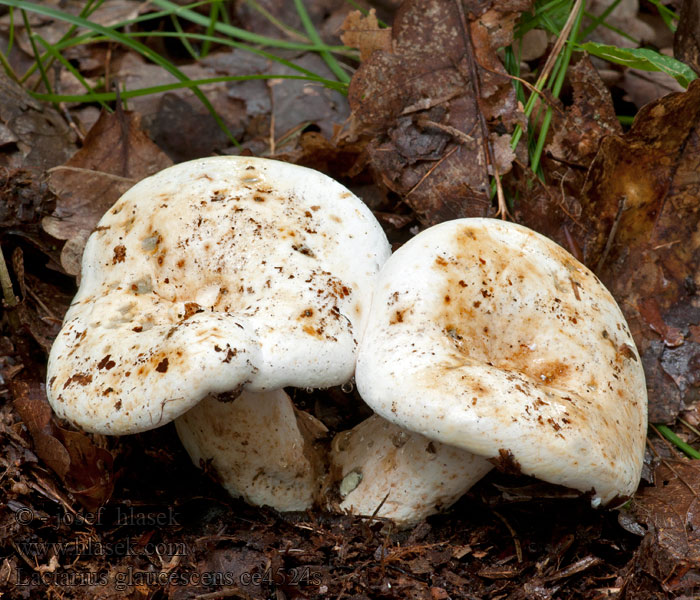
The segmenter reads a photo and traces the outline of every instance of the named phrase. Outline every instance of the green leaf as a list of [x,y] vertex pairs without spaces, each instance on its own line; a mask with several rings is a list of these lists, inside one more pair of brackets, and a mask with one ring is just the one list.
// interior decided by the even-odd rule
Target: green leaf
[[676,59],[661,54],[653,50],[643,48],[639,49],[623,48],[591,42],[587,42],[579,45],[579,48],[594,56],[631,68],[647,71],[663,72],[675,78],[679,84],[686,88],[697,76],[691,68]]

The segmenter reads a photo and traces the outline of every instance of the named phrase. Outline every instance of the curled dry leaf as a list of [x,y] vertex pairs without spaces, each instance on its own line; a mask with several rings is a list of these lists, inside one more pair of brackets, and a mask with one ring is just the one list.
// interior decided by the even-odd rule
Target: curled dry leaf
[[622,133],[622,128],[616,114],[610,93],[588,56],[583,56],[568,70],[568,76],[573,92],[573,103],[563,111],[558,110],[553,113],[553,135],[545,150],[560,161],[588,167],[598,151],[601,141],[606,135]]
[[87,435],[62,428],[55,422],[42,385],[34,381],[14,380],[10,385],[14,406],[32,436],[36,453],[42,461],[52,469],[63,481],[67,488],[87,510],[94,511],[111,497],[113,486],[113,458],[110,452],[95,445]]
[[62,166],[50,174],[49,186],[58,199],[54,214],[43,219],[42,225],[46,232],[61,240],[67,240],[61,255],[62,265],[69,274],[76,275],[80,272],[80,262],[85,242],[101,217],[127,189],[139,180],[172,164],[171,160],[141,131],[139,115],[125,112],[111,114],[103,113],[85,138],[83,147]]
[[[588,213],[583,212],[579,199],[581,189],[585,181],[587,170],[597,153],[602,139],[610,134],[622,134],[622,128],[617,118],[610,93],[588,58],[584,56],[568,69],[568,79],[573,91],[573,103],[565,108],[555,101],[550,132],[542,164],[546,177],[547,184],[543,184],[538,180],[531,184],[524,178],[518,178],[513,182],[520,192],[520,199],[515,205],[515,215],[517,221],[550,237],[582,261],[581,250],[588,237],[597,235],[598,221],[591,222]],[[593,257],[593,262],[587,262],[588,267],[594,267],[597,258]]]
[[680,411],[697,401],[700,382],[700,345],[692,332],[700,323],[698,292],[700,285],[700,239],[697,234],[700,223],[700,210],[697,199],[700,195],[700,82],[695,81],[685,93],[672,94],[644,107],[638,114],[629,134],[605,138],[591,168],[582,196],[582,209],[591,221],[593,235],[586,240],[584,254],[587,263],[593,267],[618,300],[629,324],[644,364],[649,392],[649,417],[652,422],[671,422]]
[[387,28],[380,28],[376,15],[376,11],[373,7],[365,17],[360,10],[349,13],[341,27],[342,31],[341,40],[345,45],[358,48],[360,52],[361,61],[367,60],[375,50],[384,50],[390,53],[392,48],[391,33],[391,29]]
[[[449,0],[409,0],[398,10],[392,31],[393,51],[377,50],[360,66],[350,85],[349,96],[353,120],[353,134],[371,136],[367,149],[370,164],[386,186],[403,197],[425,225],[459,217],[488,215],[489,210],[489,171],[484,146],[482,119],[502,134],[511,131],[517,122],[525,124],[510,81],[496,54],[497,49],[509,43],[515,18],[531,5],[526,0],[482,5],[467,3],[464,22],[457,3]],[[494,150],[501,175],[509,168],[512,156]],[[479,82],[470,75],[475,64]],[[481,98],[474,97],[480,88]]]

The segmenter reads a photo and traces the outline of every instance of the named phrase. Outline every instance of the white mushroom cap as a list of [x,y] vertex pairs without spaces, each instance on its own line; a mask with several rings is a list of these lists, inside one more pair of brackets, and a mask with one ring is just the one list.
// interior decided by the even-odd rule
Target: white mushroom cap
[[102,219],[88,241],[83,258],[81,285],[52,349],[48,366],[48,398],[56,413],[86,430],[108,434],[134,433],[163,425],[190,409],[208,395],[243,389],[260,392],[286,386],[319,387],[343,383],[352,376],[357,341],[364,327],[377,271],[391,252],[386,237],[368,208],[342,185],[313,170],[271,160],[242,157],[214,157],[176,165],[142,181],[126,192]]
[[339,481],[338,489],[342,500],[339,508],[354,514],[387,518],[405,526],[411,525],[426,517],[450,506],[494,466],[487,460],[455,447],[448,446],[402,428],[374,414],[351,430],[338,434],[333,441],[331,455],[331,472]]
[[552,241],[522,226],[489,219],[462,219],[437,225],[412,238],[387,261],[379,276],[365,336],[358,351],[356,382],[362,397],[378,414],[402,427],[485,457],[506,461],[525,474],[585,492],[594,489],[594,505],[631,495],[639,483],[647,423],[647,400],[644,373],[634,342],[617,304],[595,275]]
[[207,397],[174,422],[181,440],[196,466],[209,462],[224,488],[234,497],[241,497],[251,505],[267,505],[281,511],[304,510],[312,506],[321,482],[322,459],[313,442],[327,432],[326,428],[309,414],[296,412],[290,399],[283,389],[264,393],[242,392],[234,401],[221,401],[213,397]]

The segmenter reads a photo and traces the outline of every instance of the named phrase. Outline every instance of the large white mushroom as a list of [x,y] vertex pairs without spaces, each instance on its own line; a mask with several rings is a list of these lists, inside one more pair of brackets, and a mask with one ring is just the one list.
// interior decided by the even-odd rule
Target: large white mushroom
[[[353,375],[357,343],[365,325],[376,274],[391,252],[386,237],[368,208],[346,188],[316,171],[276,161],[238,157],[215,157],[176,165],[138,183],[120,198],[99,223],[86,245],[82,266],[82,282],[49,356],[47,394],[55,413],[87,431],[118,435],[139,432],[163,425],[194,410],[178,423],[178,430],[195,462],[211,459],[228,490],[257,502],[283,508],[308,506],[318,478],[312,436],[305,435],[284,392],[255,399],[248,395],[224,404],[217,403],[217,395],[233,399],[240,393],[270,392],[287,386],[320,387],[342,384]],[[237,424],[247,420],[259,427],[254,442],[291,458],[270,462],[270,469],[233,468],[225,461],[248,460],[243,442],[224,451],[214,437]],[[275,495],[291,473],[310,488],[296,494],[304,485],[288,485],[279,504]],[[289,465],[289,474],[281,473],[283,463]],[[306,466],[294,464],[296,455]]]
[[[412,238],[387,261],[378,278],[366,333],[358,351],[356,382],[363,399],[383,418],[410,432],[478,457],[502,463],[543,480],[591,493],[593,505],[607,504],[632,495],[639,482],[645,443],[647,400],[644,373],[632,337],[616,302],[594,274],[551,240],[521,226],[490,219],[461,219],[437,225]],[[352,474],[347,457],[352,455],[354,464],[367,463],[373,452],[354,432],[334,458],[343,475]],[[411,522],[422,515],[387,504],[377,514]],[[421,466],[431,459],[429,446],[424,443],[411,447],[409,461]],[[362,514],[370,514],[379,503],[369,507],[348,497],[346,503]],[[360,480],[368,487],[387,485],[365,472]],[[409,491],[416,478],[399,483]],[[394,485],[394,498],[407,498],[398,493]],[[414,467],[419,475],[428,471]],[[415,497],[405,501],[415,506]]]

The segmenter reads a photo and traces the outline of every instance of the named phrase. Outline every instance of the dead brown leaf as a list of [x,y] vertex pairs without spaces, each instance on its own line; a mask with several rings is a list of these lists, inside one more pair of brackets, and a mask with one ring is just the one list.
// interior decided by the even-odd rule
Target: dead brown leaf
[[693,82],[686,93],[668,95],[640,110],[628,135],[606,137],[592,166],[582,196],[582,208],[593,226],[584,248],[585,261],[592,266],[620,303],[640,352],[646,373],[649,396],[649,417],[652,422],[671,422],[681,410],[697,401],[700,382],[700,345],[693,339],[691,327],[700,324],[700,307],[697,294],[700,281],[700,242],[697,233],[700,223],[700,168],[700,82]]
[[[393,52],[378,49],[360,66],[350,85],[349,96],[353,120],[353,134],[371,136],[367,149],[370,163],[384,185],[401,196],[425,225],[463,216],[485,216],[490,211],[489,186],[490,172],[484,142],[483,119],[501,135],[510,132],[517,122],[525,124],[510,82],[495,52],[511,39],[514,19],[530,6],[529,2],[513,2],[488,5],[468,4],[465,11],[467,23],[463,22],[457,4],[449,0],[409,0],[399,9],[392,28]],[[508,170],[512,155],[494,151],[501,175]],[[475,62],[479,82],[472,80],[470,68]],[[480,89],[482,96],[476,100],[475,89]]]
[[[571,105],[564,107],[558,100],[547,100],[553,107],[551,127],[542,163],[546,183],[516,174],[511,181],[521,194],[515,205],[515,215],[517,221],[546,235],[557,242],[579,259],[583,260],[582,249],[589,237],[598,235],[598,227],[602,226],[596,219],[597,215],[583,212],[580,200],[580,192],[585,180],[587,171],[596,155],[603,139],[608,135],[622,133],[622,129],[616,116],[610,92],[587,57],[582,57],[568,69],[568,81],[574,94]],[[597,260],[597,257],[588,256],[588,260]]]
[[75,149],[75,136],[57,111],[36,101],[27,94],[21,86],[7,77],[3,70],[0,71],[0,166],[10,168],[28,168],[47,169],[62,163]]
[[362,61],[367,60],[375,50],[382,50],[390,52],[392,47],[391,32],[391,28],[380,28],[376,15],[376,11],[373,7],[366,16],[359,10],[349,13],[341,27],[342,32],[341,39],[344,44],[351,47],[358,48],[360,52],[360,57]]
[[[675,462],[658,466],[655,476],[656,486],[641,490],[633,500],[633,511],[638,520],[649,529],[635,556],[629,578],[638,578],[640,572],[657,580],[667,592],[676,594],[697,591],[700,581],[700,461]],[[634,595],[624,594],[626,598]],[[628,582],[627,587],[634,585]]]
[[545,150],[557,160],[586,167],[590,165],[598,150],[602,139],[609,134],[622,134],[622,128],[616,114],[609,91],[588,57],[584,56],[569,68],[567,75],[573,91],[573,103],[563,111],[554,111],[552,129],[553,135]]
[[40,217],[48,211],[53,198],[43,177],[34,170],[28,169],[18,169],[0,168],[0,227],[11,229],[38,221]]
[[42,385],[35,381],[14,380],[9,384],[15,408],[32,436],[36,455],[62,479],[67,488],[87,510],[94,511],[108,500],[113,490],[112,455],[106,450],[95,445],[87,435],[62,428],[55,422]]
[[51,189],[58,199],[54,215],[43,219],[42,225],[48,233],[61,240],[67,240],[61,255],[62,265],[69,274],[78,275],[80,268],[80,260],[85,242],[100,218],[122,194],[139,180],[172,164],[171,160],[140,130],[140,116],[130,112],[122,113],[111,114],[103,113],[86,137],[82,148],[62,166],[51,173],[49,183]]

